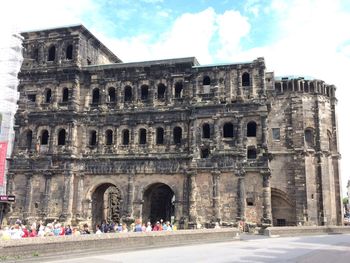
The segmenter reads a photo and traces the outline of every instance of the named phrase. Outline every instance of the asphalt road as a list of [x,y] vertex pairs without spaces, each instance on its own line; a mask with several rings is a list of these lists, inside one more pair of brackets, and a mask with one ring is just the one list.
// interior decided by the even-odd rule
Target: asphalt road
[[324,235],[322,236],[288,237],[280,238],[270,238],[258,236],[243,236],[243,240],[221,243],[215,243],[150,249],[134,251],[113,253],[113,251],[86,255],[81,255],[70,258],[62,250],[63,255],[57,259],[52,259],[48,260],[40,259],[40,262],[61,263],[94,263],[105,262],[109,263],[114,262],[118,263],[139,262],[145,263],[166,262],[211,262],[285,262],[332,263],[350,263],[350,235]]

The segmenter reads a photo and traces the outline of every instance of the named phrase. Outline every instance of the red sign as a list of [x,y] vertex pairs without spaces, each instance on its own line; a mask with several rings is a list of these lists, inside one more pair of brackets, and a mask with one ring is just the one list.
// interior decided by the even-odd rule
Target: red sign
[[0,142],[0,186],[4,185],[5,167],[6,158],[7,152],[7,147],[8,143],[6,142]]

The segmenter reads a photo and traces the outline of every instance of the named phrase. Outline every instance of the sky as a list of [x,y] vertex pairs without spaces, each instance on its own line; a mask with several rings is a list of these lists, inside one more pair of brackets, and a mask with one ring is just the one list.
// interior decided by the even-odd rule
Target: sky
[[264,56],[268,71],[274,71],[277,76],[289,75],[308,76],[323,80],[329,84],[334,84],[337,88],[336,96],[338,100],[339,148],[342,158],[340,162],[344,196],[346,192],[345,187],[350,175],[350,152],[347,148],[350,144],[350,137],[347,132],[350,131],[350,105],[347,101],[350,94],[347,80],[350,73],[350,0],[248,0],[244,1],[234,0],[123,0],[12,0],[2,2],[0,13],[0,31],[1,37],[14,30],[21,31],[40,29],[75,24],[83,24],[122,60],[126,62],[195,56],[201,64],[250,61]]

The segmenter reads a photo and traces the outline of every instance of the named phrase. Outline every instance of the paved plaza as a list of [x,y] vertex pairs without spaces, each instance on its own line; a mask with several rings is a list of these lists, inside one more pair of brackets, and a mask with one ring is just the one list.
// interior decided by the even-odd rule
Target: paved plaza
[[261,236],[242,236],[242,240],[229,242],[170,247],[149,249],[143,250],[113,253],[113,251],[96,253],[82,254],[65,258],[45,260],[41,257],[40,262],[64,263],[113,262],[144,262],[142,263],[166,262],[252,262],[317,262],[345,263],[350,262],[350,235],[331,235],[313,236],[295,237],[269,238]]

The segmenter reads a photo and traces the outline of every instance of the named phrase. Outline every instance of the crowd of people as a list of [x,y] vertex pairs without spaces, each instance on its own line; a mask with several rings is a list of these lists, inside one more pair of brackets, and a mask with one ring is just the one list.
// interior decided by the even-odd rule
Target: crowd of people
[[30,225],[26,225],[21,222],[21,220],[17,220],[14,225],[0,229],[0,240],[18,239],[25,238],[35,237],[58,236],[71,235],[75,236],[80,235],[109,233],[141,232],[164,231],[173,231],[177,230],[176,225],[172,225],[169,221],[163,222],[163,220],[157,221],[153,226],[150,221],[146,224],[140,220],[136,220],[135,223],[128,225],[124,223],[122,224],[116,224],[112,222],[108,222],[104,221],[100,224],[95,227],[94,231],[90,230],[88,225],[84,224],[80,226],[76,226],[64,225],[60,223],[55,221],[51,223],[44,224],[42,221],[36,222]]

